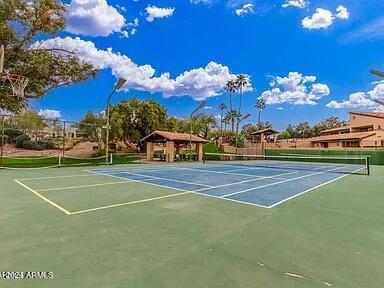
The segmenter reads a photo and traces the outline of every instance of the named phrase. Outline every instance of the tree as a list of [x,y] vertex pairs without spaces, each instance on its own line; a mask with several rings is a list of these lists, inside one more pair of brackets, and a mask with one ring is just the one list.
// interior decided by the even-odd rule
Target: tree
[[48,124],[44,123],[44,119],[36,112],[31,110],[27,110],[19,114],[17,118],[18,120],[18,126],[25,134],[29,134],[33,139],[37,139],[42,137],[43,135],[43,129],[48,126],[46,125]]
[[[236,82],[233,80],[228,80],[225,86],[225,91],[229,93],[230,107],[230,111],[232,111],[234,110],[233,105],[233,98],[232,100],[233,95],[236,91]],[[235,118],[230,118],[232,126],[232,132],[234,132],[235,126]]]
[[223,119],[224,127],[224,131],[227,131],[227,125],[230,124],[231,118],[226,114]]
[[256,100],[256,104],[253,106],[256,107],[258,110],[258,123],[260,123],[261,119],[261,111],[265,109],[266,107],[265,100],[260,98]]
[[231,132],[234,133],[235,133],[234,120],[239,118],[239,113],[235,110],[231,110],[226,113],[226,115],[230,120],[231,118],[232,126]]
[[242,98],[244,86],[245,87],[247,86],[249,81],[247,76],[244,74],[238,74],[236,78],[236,86],[239,91],[239,96],[240,94],[239,101],[239,106],[238,113],[241,114]]
[[171,121],[167,115],[167,112],[165,108],[154,100],[141,100],[134,98],[133,99],[122,101],[121,103],[110,106],[110,120],[111,128],[110,133],[111,139],[118,139],[122,140],[128,138],[133,141],[136,142],[148,135],[156,130],[163,130],[171,127],[176,122],[173,120]]
[[245,124],[242,128],[241,134],[246,135],[244,136],[248,139],[252,139],[252,133],[263,129],[272,128],[272,124],[271,123],[267,121],[268,122],[260,122],[255,125],[253,124]]
[[226,103],[221,103],[219,106],[220,111],[221,109],[220,125],[220,130],[222,134],[223,131],[223,118],[224,110],[228,109],[226,108],[228,107],[224,104]]
[[66,7],[60,0],[44,0],[34,1],[16,0],[8,1],[0,0],[0,36],[1,42],[5,47],[5,56],[4,67],[13,73],[25,76],[30,78],[28,85],[25,91],[25,98],[19,98],[13,97],[12,89],[10,85],[0,85],[0,108],[12,111],[19,111],[27,105],[30,98],[41,98],[56,88],[74,84],[87,80],[96,76],[96,72],[91,65],[81,61],[74,55],[72,51],[65,51],[61,49],[46,49],[35,43],[37,39],[45,38],[49,35],[56,35],[64,29],[65,25],[65,19]]
[[94,114],[93,112],[89,111],[80,122],[78,126],[79,130],[85,137],[91,141],[98,143],[99,149],[100,151],[101,149],[103,144],[104,138],[103,127],[106,123],[106,119],[100,114]]
[[216,126],[216,120],[214,116],[212,115],[207,115],[203,113],[198,113],[200,114],[196,114],[193,118],[193,127],[194,127],[193,131],[194,133],[199,135],[203,138],[205,139],[208,137],[208,133],[213,130]]
[[340,118],[334,117],[330,117],[319,123],[315,125],[314,124],[313,130],[314,136],[319,136],[321,131],[337,128],[347,125],[347,122],[339,119]]

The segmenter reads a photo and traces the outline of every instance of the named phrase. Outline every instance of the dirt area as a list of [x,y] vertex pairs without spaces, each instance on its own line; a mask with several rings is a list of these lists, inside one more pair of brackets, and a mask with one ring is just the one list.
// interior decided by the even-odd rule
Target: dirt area
[[[20,148],[16,148],[14,145],[6,144],[3,152],[4,156],[16,156],[14,157],[23,156],[53,156],[57,155],[62,154],[62,150],[41,150],[43,151],[28,150]],[[91,142],[81,142],[73,147],[72,149],[64,151],[67,156],[86,158],[92,157],[93,153],[94,155],[93,147],[98,145],[97,143]]]

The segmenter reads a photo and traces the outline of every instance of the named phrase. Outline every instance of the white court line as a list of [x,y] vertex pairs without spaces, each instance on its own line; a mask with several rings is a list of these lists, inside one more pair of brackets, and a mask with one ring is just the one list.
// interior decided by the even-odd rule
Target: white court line
[[193,185],[198,186],[203,186],[211,188],[212,186],[209,185],[192,182],[183,181],[166,178],[154,176],[151,176],[142,174],[134,173],[126,171],[124,172],[118,172],[121,174],[130,174],[135,176],[146,177],[150,178],[154,180],[162,180],[174,182],[185,184]]
[[272,176],[266,176],[262,178],[258,178],[247,180],[231,183],[215,186],[214,186],[210,188],[204,188],[196,190],[194,191],[204,191],[213,189],[218,188],[240,184],[245,183],[257,181],[267,179],[280,179],[287,180],[289,179],[279,178],[276,177],[281,176],[293,174],[299,173],[296,171],[292,171],[294,172],[289,172],[276,175]]
[[[300,196],[311,191],[333,182],[341,179],[347,176],[349,176],[349,174],[346,174],[341,176],[326,182],[316,186],[308,189],[304,191],[289,197],[284,199],[269,206],[268,207],[268,208],[272,208],[278,205],[295,198]],[[355,173],[362,169],[363,168],[360,168],[356,170],[351,173]]]
[[36,180],[52,179],[69,178],[82,177],[86,177],[95,176],[94,174],[77,174],[73,175],[68,175],[60,176],[56,176],[40,177],[30,178],[14,179],[17,180],[21,181]]
[[300,179],[309,177],[315,175],[322,174],[333,171],[339,169],[349,167],[350,165],[348,166],[340,167],[323,171],[317,172],[302,176],[280,181],[274,183],[268,184],[261,186],[255,188],[247,189],[241,191],[230,193],[219,197],[223,198],[247,192],[253,190],[258,190],[263,188],[272,186],[288,182]]
[[55,191],[66,190],[82,188],[91,187],[103,186],[110,185],[120,184],[132,182],[127,179],[127,181],[119,181],[103,183],[96,184],[92,184],[75,186],[62,187],[43,189],[39,189],[38,192]]
[[[186,192],[202,196],[218,199],[222,200],[224,199],[218,196],[201,193],[196,190],[189,190],[168,186],[146,182],[140,180],[136,180],[130,179],[131,182],[135,182],[148,185],[164,188],[169,189],[171,189],[179,191]],[[246,202],[228,198],[227,198],[223,200],[225,200],[238,203],[264,208],[268,208],[268,206],[261,205],[249,202]],[[112,178],[123,179],[127,180],[128,179],[120,176],[105,174],[93,171],[87,170],[90,173],[94,173],[100,175],[112,177]]]
[[[233,170],[227,171],[216,171],[201,169],[190,168],[182,167],[176,167],[177,169],[194,171],[206,173],[211,173],[229,175],[241,176],[252,177],[258,177],[263,178],[268,176],[261,176],[249,174],[233,173],[230,172]],[[239,170],[250,170],[245,168],[243,169],[236,169],[236,171]]]
[[[147,181],[158,180],[156,179],[152,179],[138,180],[126,178],[119,176],[118,176],[111,174],[105,174],[93,171],[89,171],[89,173],[94,173],[94,174],[106,176],[118,179],[129,180],[129,182],[133,182],[150,185],[168,189],[172,189],[185,192],[192,192],[195,190],[188,190],[165,185],[158,184],[154,183],[146,182]],[[203,185],[197,184],[193,184],[196,186],[201,186]]]

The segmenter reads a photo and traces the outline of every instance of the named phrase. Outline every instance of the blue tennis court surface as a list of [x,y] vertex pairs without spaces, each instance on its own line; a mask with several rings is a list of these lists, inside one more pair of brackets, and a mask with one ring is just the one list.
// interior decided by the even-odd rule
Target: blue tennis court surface
[[124,168],[111,167],[88,170],[89,172],[141,183],[194,193],[217,198],[266,208],[270,208],[307,192],[313,189],[339,179],[363,168],[358,165],[312,164],[301,164],[297,167],[283,163],[279,168],[250,166],[239,163],[225,164],[187,164],[148,166]]

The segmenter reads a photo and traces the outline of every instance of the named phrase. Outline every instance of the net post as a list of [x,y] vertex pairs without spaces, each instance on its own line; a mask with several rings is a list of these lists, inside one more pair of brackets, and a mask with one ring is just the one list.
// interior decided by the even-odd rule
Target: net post
[[58,167],[61,168],[61,164],[62,160],[61,162],[62,159],[61,154],[58,154]]
[[[113,154],[111,153],[110,153],[108,158],[107,156],[107,165],[113,165]],[[109,160],[109,164],[108,162]]]
[[370,173],[370,160],[369,159],[371,158],[367,157],[366,158],[366,173],[369,177]]

